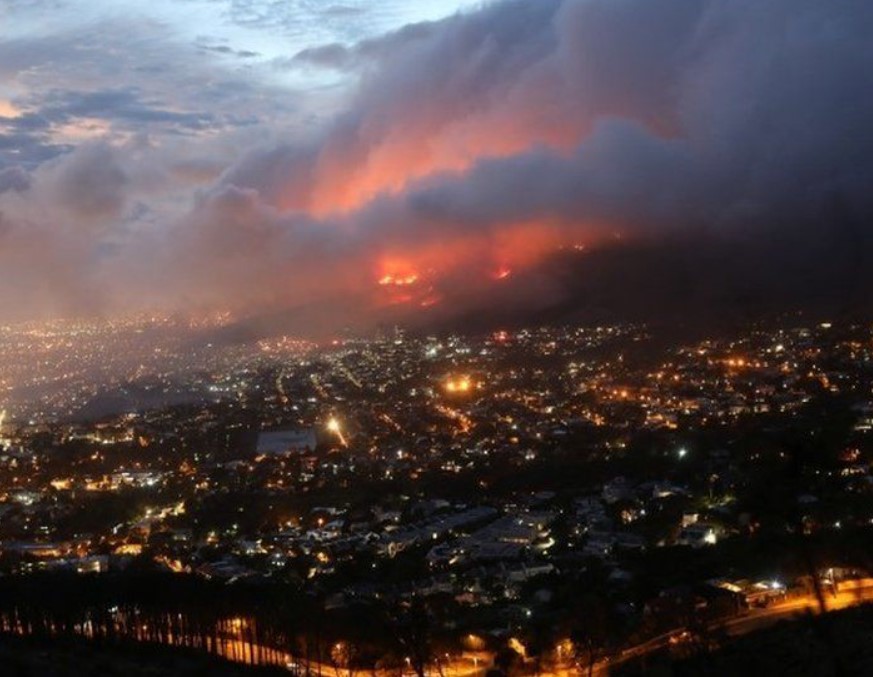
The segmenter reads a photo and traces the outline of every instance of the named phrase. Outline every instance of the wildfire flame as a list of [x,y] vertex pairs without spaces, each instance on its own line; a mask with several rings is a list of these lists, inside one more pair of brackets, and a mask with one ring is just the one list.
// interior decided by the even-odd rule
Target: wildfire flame
[[414,273],[403,275],[386,274],[379,278],[378,284],[382,286],[408,286],[416,284],[419,279],[418,275]]

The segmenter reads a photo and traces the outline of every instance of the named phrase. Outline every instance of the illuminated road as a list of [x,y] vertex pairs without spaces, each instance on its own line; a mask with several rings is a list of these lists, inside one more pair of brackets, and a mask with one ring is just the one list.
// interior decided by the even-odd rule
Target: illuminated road
[[[721,625],[731,636],[737,636],[763,628],[776,622],[794,616],[820,612],[818,602],[814,595],[807,595],[800,598],[790,599],[768,608],[753,611],[747,615],[736,619],[732,619]],[[825,611],[833,611],[843,609],[857,604],[873,601],[873,584],[863,587],[842,590],[835,595],[829,592],[825,592]]]
[[[725,629],[728,635],[736,637],[763,629],[781,621],[810,614],[818,614],[820,610],[818,601],[813,593],[799,597],[791,598],[762,609],[751,609],[744,615],[713,625],[712,630]],[[825,591],[825,611],[835,611],[868,602],[873,602],[873,580],[865,579],[861,581],[850,581],[840,584],[844,588],[836,594]],[[677,629],[636,646],[624,650],[614,658],[598,663],[593,671],[594,675],[608,675],[610,668],[625,662],[665,648],[670,645],[670,638],[681,634],[682,629]]]

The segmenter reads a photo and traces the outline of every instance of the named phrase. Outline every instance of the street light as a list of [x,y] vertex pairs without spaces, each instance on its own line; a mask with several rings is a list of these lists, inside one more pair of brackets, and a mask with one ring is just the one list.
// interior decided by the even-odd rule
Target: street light
[[343,434],[340,422],[335,416],[331,416],[326,423],[326,429],[331,433],[337,436],[342,446],[347,447],[348,445],[346,439]]

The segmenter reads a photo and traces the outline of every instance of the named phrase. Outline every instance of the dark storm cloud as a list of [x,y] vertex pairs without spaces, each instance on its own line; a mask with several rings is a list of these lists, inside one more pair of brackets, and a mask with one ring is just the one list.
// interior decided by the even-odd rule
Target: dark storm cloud
[[420,23],[406,26],[388,36],[362,41],[352,45],[333,43],[305,49],[299,52],[291,59],[283,62],[285,66],[308,65],[337,69],[359,69],[367,66],[375,59],[383,58],[390,54],[395,47],[403,48],[411,42],[429,37],[439,30],[439,25],[432,23]]
[[229,45],[225,39],[208,36],[198,36],[194,43],[196,48],[203,53],[210,53],[240,58],[241,59],[251,59],[261,56],[259,52],[243,49],[236,49]]
[[9,134],[0,133],[0,167],[23,165],[30,167],[38,166],[44,162],[72,150],[72,145],[54,143],[47,135],[15,132]]
[[[401,221],[413,220],[438,224],[437,229],[455,226],[463,228],[499,227],[503,224],[540,218],[555,220],[569,225],[590,223],[589,230],[600,224],[612,228],[644,229],[656,234],[688,222],[711,222],[719,209],[709,203],[719,192],[718,181],[708,172],[702,173],[694,155],[685,142],[652,137],[639,126],[621,122],[611,121],[597,124],[590,138],[570,156],[559,154],[547,149],[539,149],[504,159],[482,160],[462,176],[446,176],[422,181],[405,192],[400,207],[392,201],[387,202],[404,213]],[[380,216],[374,214],[369,220],[380,221]]]
[[210,113],[197,113],[179,112],[171,110],[159,101],[150,101],[135,88],[126,88],[87,92],[56,90],[51,91],[41,98],[38,116],[53,123],[64,123],[82,117],[122,121],[134,125],[145,125],[151,123],[162,123],[188,129],[202,129],[215,124],[215,116]]
[[20,165],[35,166],[72,149],[69,145],[56,143],[51,136],[51,122],[40,114],[26,113],[15,117],[0,117],[0,167]]
[[277,65],[289,67],[299,64],[305,65],[309,64],[321,67],[339,69],[348,68],[354,64],[355,50],[349,48],[345,45],[337,43],[309,48],[298,53],[293,59],[280,61]]
[[199,45],[198,49],[206,52],[210,52],[230,56],[234,56],[245,59],[250,58],[254,58],[260,56],[258,52],[247,50],[236,50],[226,45]]

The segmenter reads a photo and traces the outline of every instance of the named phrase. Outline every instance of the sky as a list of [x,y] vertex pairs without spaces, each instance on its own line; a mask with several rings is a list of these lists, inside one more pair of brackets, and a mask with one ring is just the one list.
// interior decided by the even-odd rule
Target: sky
[[870,273],[873,159],[873,4],[863,0],[498,0],[487,2],[456,0],[150,0],[0,0],[0,322],[55,316],[113,315],[146,310],[197,312],[220,309],[251,317],[282,317],[296,331],[374,324],[389,318],[424,324],[475,317],[637,317],[696,313],[738,316],[817,304],[836,311],[865,309],[873,279]]

